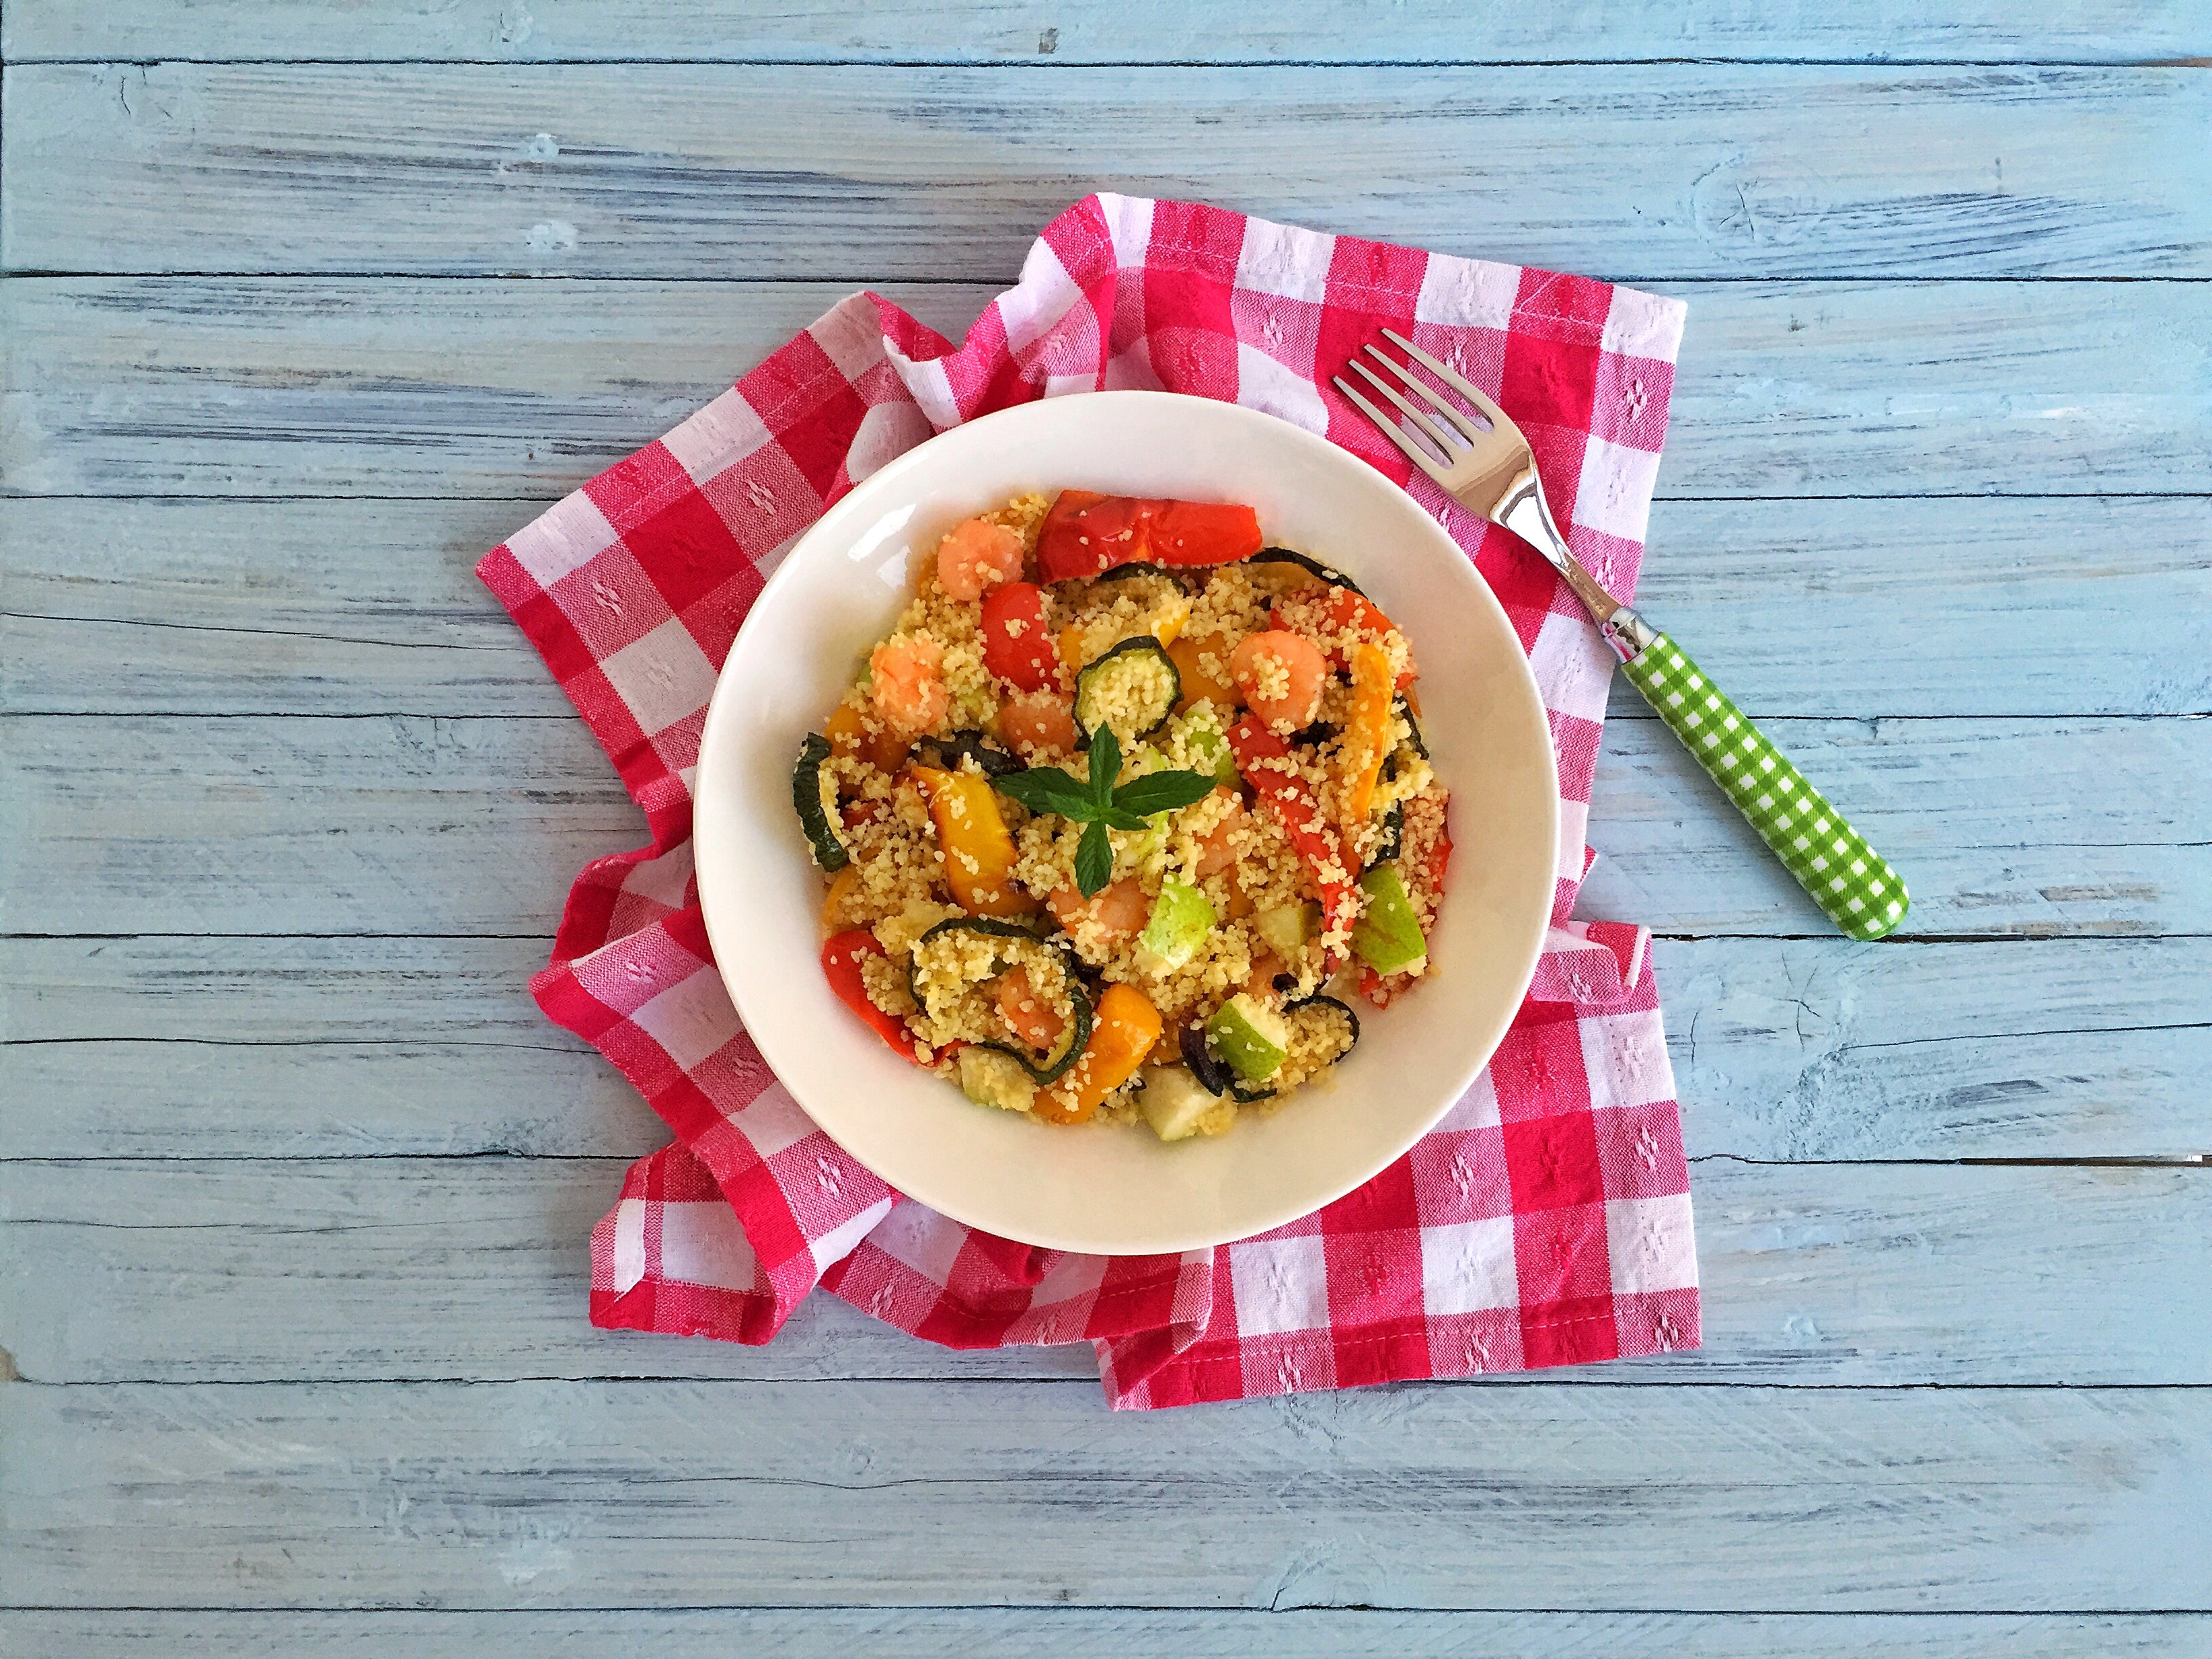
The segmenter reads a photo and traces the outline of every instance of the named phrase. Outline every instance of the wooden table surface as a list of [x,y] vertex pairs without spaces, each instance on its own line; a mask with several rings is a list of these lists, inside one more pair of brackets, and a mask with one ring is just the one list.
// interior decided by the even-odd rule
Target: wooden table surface
[[[5,506],[0,507],[0,1604],[7,1655],[797,1656],[1085,1653],[2200,1656],[2212,1651],[2212,15],[2199,0],[1877,0],[1861,7],[1121,0],[787,0],[745,16],[703,0],[9,0],[0,187]],[[1634,282],[1691,304],[1642,595],[1907,873],[1916,905],[1898,939],[1869,947],[1835,937],[1632,696],[1613,704],[1583,912],[1652,926],[1692,1166],[1706,1307],[1704,1352],[1657,1361],[1143,1415],[1109,1415],[1084,1350],[947,1353],[817,1298],[765,1350],[595,1333],[586,1324],[586,1231],[659,1127],[605,1064],[538,1017],[524,989],[578,865],[643,837],[610,768],[470,567],[538,507],[672,423],[843,293],[875,284],[956,334],[1055,210],[1095,187],[1199,197],[1301,223]]]

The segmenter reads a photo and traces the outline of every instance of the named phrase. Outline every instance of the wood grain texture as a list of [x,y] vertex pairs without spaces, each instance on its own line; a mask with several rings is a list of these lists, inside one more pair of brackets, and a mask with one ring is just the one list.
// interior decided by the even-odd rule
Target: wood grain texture
[[[862,282],[23,278],[0,285],[0,487],[15,494],[556,496],[664,432]],[[2212,420],[2212,287],[2191,283],[1790,282],[1666,283],[1691,308],[1673,396],[1660,497],[2212,493],[2212,465],[2201,436]],[[957,340],[998,286],[884,283],[889,295]]]
[[[574,719],[84,717],[15,716],[0,722],[0,866],[9,931],[23,933],[542,934],[584,862],[644,842],[643,823],[590,736]],[[2212,847],[2200,834],[2212,811],[2212,722],[2175,720],[1984,720],[1765,721],[1765,727],[1904,872],[1914,896],[1907,936],[2181,935],[2212,932]],[[1638,921],[1666,933],[1826,934],[1826,923],[1663,727],[1650,720],[1608,723],[1589,836],[1605,855],[1584,886],[1582,913]]]
[[[0,1165],[1,1324],[22,1376],[38,1383],[704,1376],[799,1378],[1096,1375],[1087,1347],[953,1355],[835,1310],[763,1349],[597,1333],[586,1323],[586,1236],[617,1191],[621,1160],[382,1159],[18,1163]],[[2212,1333],[2193,1312],[2196,1289],[2212,1276],[2212,1214],[2203,1170],[1739,1164],[1717,1159],[1696,1166],[1694,1185],[1705,1331],[1701,1352],[1578,1373],[1579,1381],[1668,1386],[1702,1381],[1838,1385],[2190,1385],[2212,1384]]]
[[0,37],[9,60],[168,58],[540,62],[617,59],[939,63],[1501,62],[1605,59],[1820,59],[1851,62],[2146,62],[2202,54],[2209,42],[2202,18],[2181,0],[2141,4],[1954,0],[1935,6],[1887,0],[1839,12],[1820,7],[1739,7],[1707,0],[1480,11],[1430,2],[1377,8],[1338,0],[1239,0],[1197,11],[1152,0],[1029,0],[981,7],[939,0],[858,9],[828,0],[787,0],[773,8],[636,0],[393,0],[336,16],[313,0],[198,0],[185,8],[139,0],[82,8],[63,0],[15,0]]
[[[2153,714],[2212,710],[2212,673],[2196,621],[2212,609],[2212,514],[2201,498],[1671,502],[1655,512],[1640,600],[1761,716]],[[0,708],[11,713],[566,714],[570,707],[531,647],[471,574],[476,558],[538,509],[532,501],[42,500],[13,501],[0,517]],[[1626,684],[1614,687],[1614,718],[1649,720],[1649,709]],[[1777,615],[1817,619],[1814,631],[1769,626]]]
[[[538,939],[148,938],[0,941],[0,1158],[636,1157],[662,1143],[667,1133],[612,1068],[542,1017],[526,991],[549,945]],[[2212,980],[2212,942],[2197,939],[1860,946],[1839,939],[1659,940],[1654,957],[1670,1022],[1669,1043],[1692,1155],[1769,1161],[2150,1157],[2212,1152],[2202,1085],[2212,1065],[2202,987]]]
[[2212,1617],[2198,1614],[1739,1614],[1734,1613],[1410,1612],[1348,1607],[1286,1612],[1189,1612],[1121,1608],[743,1609],[616,1612],[504,1610],[495,1612],[0,1612],[0,1649],[87,1659],[170,1659],[180,1650],[219,1651],[235,1659],[594,1659],[613,1651],[650,1653],[657,1659],[728,1659],[732,1654],[775,1654],[778,1659],[831,1659],[895,1652],[908,1659],[1033,1659],[1039,1654],[1201,1653],[1225,1659],[1344,1659],[1347,1654],[1388,1655],[1390,1659],[1503,1659],[1537,1653],[1568,1659],[1613,1659],[1620,1654],[1663,1654],[1676,1659],[1863,1659],[1869,1651],[1899,1659],[2197,1659],[2212,1642]]
[[0,1389],[0,1424],[11,1444],[10,1595],[39,1605],[539,1607],[835,1605],[861,1583],[879,1604],[1600,1608],[1638,1606],[1660,1595],[1676,1610],[2201,1611],[2212,1598],[2202,1530],[2212,1522],[2212,1389],[1867,1390],[1522,1386],[1402,1387],[1154,1414],[1108,1413],[1092,1382],[976,1384],[670,1382]]
[[1036,228],[1090,189],[1220,198],[1270,217],[1589,275],[1651,280],[1748,276],[2202,276],[2212,271],[2212,78],[2188,69],[1951,70],[1698,66],[1467,69],[1055,69],[1048,78],[993,69],[695,65],[15,65],[3,112],[8,166],[0,262],[11,270],[93,274],[161,271],[493,274],[1001,279],[1013,273]]

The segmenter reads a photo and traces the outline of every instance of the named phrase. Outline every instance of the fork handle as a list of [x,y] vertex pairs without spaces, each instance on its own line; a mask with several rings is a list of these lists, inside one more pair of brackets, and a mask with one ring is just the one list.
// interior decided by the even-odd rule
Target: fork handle
[[1843,933],[1861,941],[1880,939],[1900,926],[1911,902],[1904,881],[1761,732],[1723,695],[1668,636],[1655,634],[1623,665],[1628,678],[1729,799],[1805,890]]

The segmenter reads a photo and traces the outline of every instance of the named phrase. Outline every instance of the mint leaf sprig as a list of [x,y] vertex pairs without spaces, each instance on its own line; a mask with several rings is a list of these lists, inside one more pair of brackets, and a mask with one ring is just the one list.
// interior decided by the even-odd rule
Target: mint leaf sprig
[[1091,735],[1087,783],[1059,768],[1036,767],[992,781],[995,788],[1032,811],[1053,813],[1087,826],[1078,847],[1075,866],[1078,887],[1087,899],[1107,886],[1113,868],[1109,829],[1142,832],[1149,817],[1197,803],[1218,786],[1213,776],[1192,771],[1168,770],[1147,774],[1117,789],[1115,783],[1121,765],[1120,743],[1111,728],[1102,724]]

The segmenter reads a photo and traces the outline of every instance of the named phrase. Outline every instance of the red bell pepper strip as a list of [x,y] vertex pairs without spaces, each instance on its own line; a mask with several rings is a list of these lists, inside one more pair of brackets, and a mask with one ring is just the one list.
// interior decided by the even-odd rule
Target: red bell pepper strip
[[1291,761],[1288,745],[1248,712],[1227,732],[1240,775],[1278,820],[1301,858],[1322,908],[1324,947],[1323,975],[1332,975],[1347,951],[1352,929],[1360,913],[1360,895],[1343,845]]
[[981,601],[981,626],[984,664],[988,672],[1023,690],[1033,692],[1058,688],[1060,678],[1060,657],[1046,623],[1043,590],[1035,584],[1015,581],[995,585],[986,592]]
[[1169,567],[1207,567],[1249,560],[1261,550],[1263,540],[1255,510],[1244,505],[1163,500],[1147,503],[1152,510],[1147,522],[1150,560]]
[[1094,576],[1118,565],[1140,561],[1181,567],[1214,566],[1248,559],[1261,550],[1263,540],[1255,509],[1243,505],[1103,495],[1093,492],[1070,489],[1060,492],[1041,527],[1037,554],[1039,573],[1047,582]]
[[884,956],[884,949],[868,928],[857,928],[836,934],[824,944],[821,959],[825,975],[836,995],[908,1060],[916,1062],[916,1041],[904,1020],[877,1006],[866,993],[860,964],[867,956]]

